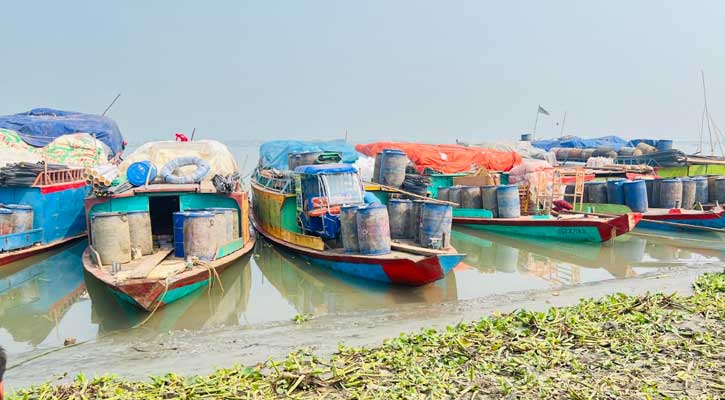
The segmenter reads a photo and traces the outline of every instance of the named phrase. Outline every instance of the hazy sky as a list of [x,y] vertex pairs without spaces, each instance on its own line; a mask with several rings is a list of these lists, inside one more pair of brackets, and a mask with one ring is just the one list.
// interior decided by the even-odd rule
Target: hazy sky
[[555,123],[568,110],[566,132],[588,136],[615,133],[629,138],[643,136],[696,140],[703,104],[699,69],[705,68],[712,114],[725,127],[725,2],[639,1],[529,1],[257,1],[126,1],[88,1],[4,2],[0,36],[4,57],[0,64],[0,114],[10,114],[41,106],[100,113],[119,91],[123,94],[110,113],[132,143],[197,128],[199,136],[223,139],[326,138],[341,137],[347,128],[355,141],[386,139],[450,142],[456,138],[489,140],[513,138],[532,128],[538,103],[553,114],[540,120],[539,136],[559,135]]

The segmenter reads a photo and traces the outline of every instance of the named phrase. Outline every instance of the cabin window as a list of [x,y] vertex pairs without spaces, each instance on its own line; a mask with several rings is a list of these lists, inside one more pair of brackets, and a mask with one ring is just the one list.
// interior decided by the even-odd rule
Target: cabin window
[[179,196],[151,196],[149,199],[149,209],[153,235],[173,235],[173,213],[180,211],[179,200]]
[[364,193],[361,182],[357,173],[342,173],[344,174],[324,175],[321,176],[328,199],[328,204],[333,205],[363,203]]

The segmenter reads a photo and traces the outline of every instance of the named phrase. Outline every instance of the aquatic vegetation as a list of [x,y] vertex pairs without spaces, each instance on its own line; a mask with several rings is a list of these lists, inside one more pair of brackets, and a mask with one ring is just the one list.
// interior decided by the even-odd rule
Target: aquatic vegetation
[[498,398],[645,399],[668,398],[714,399],[725,396],[725,273],[703,275],[695,283],[695,294],[687,297],[674,294],[650,294],[642,296],[612,295],[599,300],[581,300],[576,306],[550,309],[546,312],[516,311],[438,330],[429,328],[413,334],[403,334],[373,348],[341,347],[332,357],[323,359],[307,350],[300,350],[279,361],[271,361],[255,366],[220,369],[207,376],[182,377],[172,374],[143,381],[125,381],[112,375],[90,379],[79,375],[72,384],[57,386],[47,384],[15,393],[22,399],[90,398],[144,399],[159,398],[323,398]]

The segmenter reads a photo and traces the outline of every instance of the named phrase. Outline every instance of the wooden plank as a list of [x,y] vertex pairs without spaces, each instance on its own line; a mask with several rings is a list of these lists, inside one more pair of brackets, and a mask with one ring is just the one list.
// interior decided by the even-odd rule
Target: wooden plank
[[142,259],[140,263],[133,269],[122,275],[120,272],[118,275],[119,279],[123,280],[127,279],[146,278],[156,266],[162,262],[174,249],[160,249],[159,251]]
[[414,245],[398,241],[391,241],[391,248],[398,251],[402,251],[407,253],[423,255],[428,256],[437,255],[450,254],[450,251],[445,249],[443,250],[432,249],[421,247]]

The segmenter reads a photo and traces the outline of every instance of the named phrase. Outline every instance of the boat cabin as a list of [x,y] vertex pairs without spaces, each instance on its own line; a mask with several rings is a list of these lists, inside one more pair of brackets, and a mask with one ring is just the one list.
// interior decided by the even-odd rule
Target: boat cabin
[[342,205],[361,205],[365,203],[365,191],[357,170],[351,164],[321,164],[300,166],[295,169],[295,193],[297,201],[297,210],[302,230],[306,233],[326,239],[334,239],[338,237],[340,232],[340,223],[339,216]]

